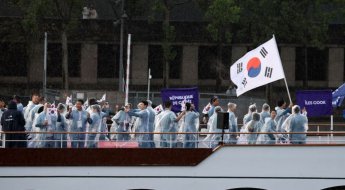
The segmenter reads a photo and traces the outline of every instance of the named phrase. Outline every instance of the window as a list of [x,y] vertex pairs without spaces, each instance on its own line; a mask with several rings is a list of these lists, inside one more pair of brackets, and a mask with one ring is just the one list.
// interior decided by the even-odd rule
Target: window
[[[97,60],[98,58],[97,71],[97,77],[100,78],[118,78],[119,76],[119,47],[118,45],[110,44],[98,44],[98,53]],[[124,55],[123,58],[124,64],[126,59]],[[125,71],[125,66],[124,69]]]
[[216,67],[217,50],[216,46],[201,46],[199,47],[198,58],[198,78],[201,79],[215,79],[216,77]]
[[305,49],[301,47],[297,47],[299,48],[296,48],[296,64],[295,71],[296,75],[295,79],[298,80],[304,80],[304,79],[307,73],[307,79],[309,80],[320,81],[327,80],[328,56],[328,49],[326,48],[322,50],[315,48],[307,48],[307,69],[305,66]]
[[0,76],[27,76],[27,65],[26,65],[28,58],[26,52],[26,48],[25,44],[21,43],[1,43],[0,46]]
[[[198,75],[199,79],[216,79],[217,73],[216,74],[217,60],[217,46],[201,46],[199,47],[198,60]],[[224,79],[228,79],[230,78],[229,74],[229,70],[232,63],[231,62],[231,47],[229,46],[223,46],[222,53],[222,64],[220,69],[222,78]]]
[[[48,53],[47,58],[47,76],[50,77],[61,77],[62,75],[62,44],[58,43],[49,43],[47,49]],[[80,77],[81,53],[81,45],[79,44],[68,44],[68,71],[69,77]]]
[[163,51],[161,46],[157,45],[150,45],[149,47],[148,64],[148,68],[152,69],[151,70],[152,79],[153,78],[163,78]]
[[182,61],[183,54],[183,50],[182,46],[173,46],[172,49],[172,51],[176,53],[175,58],[170,62],[169,73],[169,78],[174,79],[179,79],[180,77]]
[[[151,70],[152,79],[153,78],[163,78],[163,60],[164,62],[163,54],[163,50],[161,45],[150,45],[149,48],[149,57],[148,62],[149,60],[148,66]],[[174,59],[170,62],[169,66],[169,78],[172,79],[176,79],[180,78],[181,68],[183,49],[182,51],[182,46],[172,46],[172,50],[175,54],[176,52]]]
[[49,43],[47,49],[47,76],[50,77],[61,77],[62,75],[62,48],[61,44],[55,43]]
[[81,44],[68,44],[68,69],[69,77],[80,77],[80,75],[81,67],[80,69],[81,63]]

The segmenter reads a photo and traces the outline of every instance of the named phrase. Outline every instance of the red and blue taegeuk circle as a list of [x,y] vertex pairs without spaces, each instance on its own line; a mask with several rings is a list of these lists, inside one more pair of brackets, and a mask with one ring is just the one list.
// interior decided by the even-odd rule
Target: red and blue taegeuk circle
[[252,58],[248,61],[247,66],[248,76],[252,78],[253,78],[259,75],[259,74],[261,70],[261,62],[259,58],[255,57]]

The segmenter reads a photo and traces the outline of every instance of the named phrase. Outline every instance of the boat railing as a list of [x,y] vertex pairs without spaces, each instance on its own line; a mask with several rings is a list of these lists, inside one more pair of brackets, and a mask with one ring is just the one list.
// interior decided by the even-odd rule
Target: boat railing
[[[75,148],[75,143],[79,143],[78,148],[138,148],[142,147],[147,148],[214,148],[220,145],[231,145],[235,146],[240,145],[270,145],[309,144],[320,145],[324,144],[345,145],[345,131],[319,131],[297,132],[216,132],[127,132],[32,132],[14,131],[8,132],[0,131],[1,137],[1,147],[6,148],[10,142],[25,142],[29,148]],[[15,137],[17,134],[22,134],[22,138]],[[23,137],[25,133],[25,139]]]

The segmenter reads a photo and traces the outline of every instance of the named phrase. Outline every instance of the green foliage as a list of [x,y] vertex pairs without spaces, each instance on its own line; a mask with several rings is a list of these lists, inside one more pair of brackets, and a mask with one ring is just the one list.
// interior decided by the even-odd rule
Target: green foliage
[[21,24],[26,36],[29,36],[31,40],[38,39],[41,31],[40,31],[44,24],[44,18],[48,16],[49,16],[50,12],[49,13],[48,7],[51,5],[49,1],[41,0],[34,0],[30,1],[24,0],[12,0],[11,2],[14,7],[19,9],[21,11],[23,15],[23,19],[21,20]]
[[254,46],[263,42],[270,38],[275,34],[279,40],[288,43],[295,43],[297,42],[305,45],[319,47],[321,48],[327,39],[328,24],[332,16],[332,11],[326,11],[330,3],[324,0],[301,0],[297,1],[285,0],[262,0],[258,1],[254,0],[248,0],[244,1],[239,1],[240,6],[243,11],[241,14],[240,29],[237,35],[242,39],[246,39],[252,41]]
[[232,38],[232,31],[231,31],[233,24],[238,22],[240,17],[240,7],[236,5],[235,1],[233,0],[214,0],[209,6],[206,12],[206,18],[209,22],[207,29],[210,33],[214,41],[220,41],[220,42],[224,40],[227,42],[231,42]]
[[175,39],[176,38],[175,27],[170,25],[165,22],[164,21],[162,28],[163,26],[164,36],[163,42],[162,44],[163,52],[165,60],[170,62],[171,61],[175,59],[177,52],[172,50],[171,41],[172,43]]

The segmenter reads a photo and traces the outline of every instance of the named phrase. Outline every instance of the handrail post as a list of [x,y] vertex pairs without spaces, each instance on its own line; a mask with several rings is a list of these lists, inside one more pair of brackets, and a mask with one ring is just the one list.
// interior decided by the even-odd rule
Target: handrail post
[[61,134],[60,137],[60,148],[63,148],[63,140],[62,142],[63,136],[65,134]]
[[[321,143],[321,138],[320,134],[318,134],[319,140],[319,143]],[[317,127],[317,131],[318,133],[320,132],[319,128],[319,124]]]
[[2,133],[2,147],[5,148],[6,148],[6,143],[5,145],[6,141],[6,134],[4,133]]
[[197,131],[196,135],[197,137],[196,148],[199,148],[198,144],[199,146],[199,133]]
[[330,128],[331,132],[331,141],[333,141],[333,132],[334,128],[333,123],[333,115],[331,115],[331,130]]

